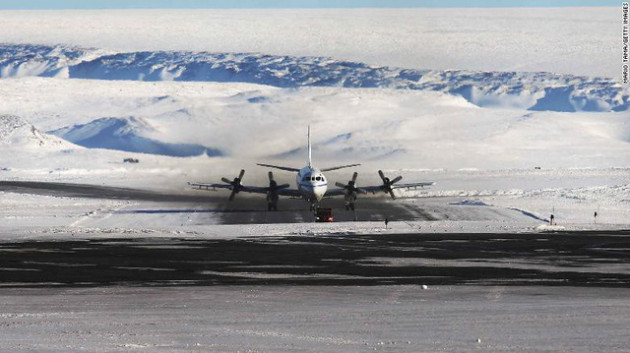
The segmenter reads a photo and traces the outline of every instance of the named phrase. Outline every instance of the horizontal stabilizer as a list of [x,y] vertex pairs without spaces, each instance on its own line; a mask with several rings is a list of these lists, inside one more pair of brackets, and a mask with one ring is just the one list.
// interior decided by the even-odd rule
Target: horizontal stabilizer
[[296,168],[295,168],[279,166],[274,165],[264,164],[257,163],[257,165],[267,167],[283,170],[288,171],[297,172],[300,170]]
[[359,164],[349,164],[351,165],[346,165],[333,167],[321,169],[322,172],[330,171],[335,170],[352,167],[361,165]]

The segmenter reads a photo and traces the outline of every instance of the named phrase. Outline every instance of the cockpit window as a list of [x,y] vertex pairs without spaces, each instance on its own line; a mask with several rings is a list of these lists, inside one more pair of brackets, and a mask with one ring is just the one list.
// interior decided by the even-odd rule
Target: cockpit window
[[308,175],[304,175],[302,180],[306,182],[307,181],[315,182],[316,181],[326,181],[323,175],[314,175],[306,174]]

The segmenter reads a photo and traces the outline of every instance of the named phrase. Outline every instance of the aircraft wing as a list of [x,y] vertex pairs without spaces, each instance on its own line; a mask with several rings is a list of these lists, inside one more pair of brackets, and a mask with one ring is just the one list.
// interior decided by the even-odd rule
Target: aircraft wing
[[340,188],[335,188],[333,189],[328,189],[325,194],[325,197],[336,196],[345,195],[346,191],[346,189]]
[[[229,184],[225,184],[211,183],[207,184],[201,183],[187,183],[191,186],[196,189],[203,190],[209,190],[224,189],[233,190],[233,185]],[[298,197],[302,195],[297,189],[288,189],[289,185],[288,184],[284,184],[276,191],[278,195],[288,196],[293,197]],[[243,185],[240,191],[245,192],[251,193],[268,194],[268,187],[262,187]]]
[[[430,186],[436,184],[433,182],[420,182],[416,183],[412,183],[396,185],[392,185],[392,189],[415,189],[419,187]],[[369,193],[375,193],[383,190],[383,185],[379,185],[377,186],[359,186],[359,189]],[[340,196],[346,194],[346,189],[342,188],[337,188],[333,189],[328,189],[326,192],[326,196]]]
[[393,189],[415,189],[419,187],[430,186],[434,185],[436,183],[434,182],[420,182],[416,183],[398,184],[393,185]]
[[201,183],[192,183],[188,182],[188,186],[189,185],[196,189],[203,190],[207,190],[220,188],[225,189],[233,189],[233,186],[229,184],[225,184]]
[[[435,184],[435,182],[418,182],[418,183],[396,184],[391,185],[392,190],[393,189],[415,189],[419,187],[430,186]],[[360,189],[373,193],[384,190],[384,186],[383,185],[379,185],[377,186],[360,186]]]
[[[203,190],[207,190],[224,189],[233,190],[234,186],[230,184],[225,184],[211,183],[207,184],[203,183],[187,183],[191,186],[196,189]],[[262,187],[248,186],[244,186],[239,190],[241,191],[253,193],[267,193],[267,188]]]
[[284,188],[286,189],[281,189],[277,191],[278,196],[279,195],[293,197],[302,197],[302,194],[296,189],[288,189]]

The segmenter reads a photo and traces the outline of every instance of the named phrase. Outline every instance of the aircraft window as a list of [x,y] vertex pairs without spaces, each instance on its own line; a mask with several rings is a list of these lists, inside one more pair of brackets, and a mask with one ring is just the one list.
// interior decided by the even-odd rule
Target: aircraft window
[[317,176],[316,179],[317,181],[321,181],[321,177],[319,176]]
[[315,181],[315,177],[311,177],[311,181]]
[[310,180],[310,176],[305,176],[303,179],[303,181],[309,181]]

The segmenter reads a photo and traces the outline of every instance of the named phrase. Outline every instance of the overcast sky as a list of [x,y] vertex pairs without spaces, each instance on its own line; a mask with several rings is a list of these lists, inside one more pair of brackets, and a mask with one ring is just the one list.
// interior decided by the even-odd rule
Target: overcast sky
[[541,7],[590,6],[621,6],[621,1],[610,0],[478,0],[341,0],[0,0],[0,9],[93,9],[158,8],[359,8],[363,7],[392,8],[419,7]]

